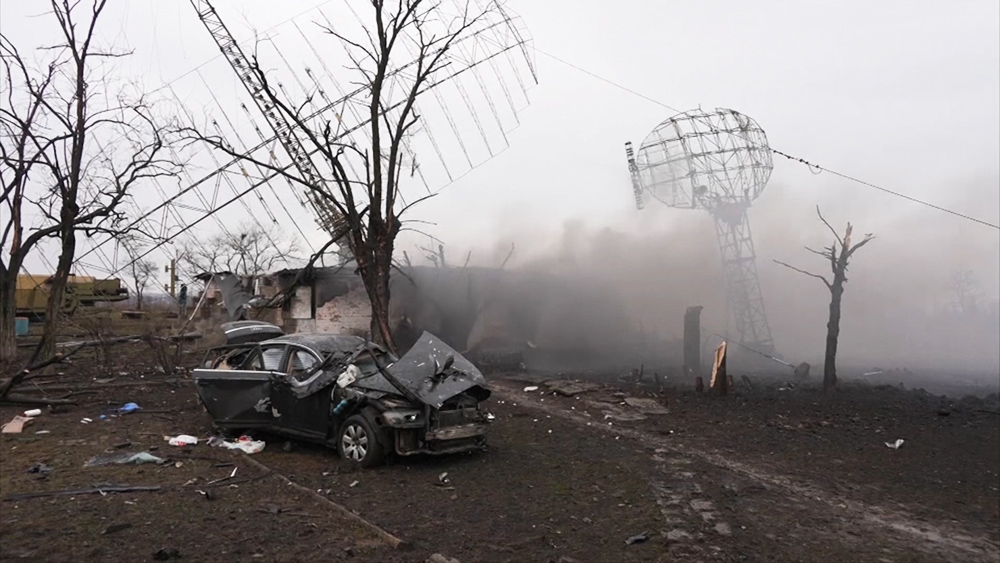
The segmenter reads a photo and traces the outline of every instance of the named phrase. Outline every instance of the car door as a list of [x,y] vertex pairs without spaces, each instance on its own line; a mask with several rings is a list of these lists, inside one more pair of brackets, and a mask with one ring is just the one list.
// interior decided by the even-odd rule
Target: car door
[[199,396],[212,417],[216,426],[224,430],[241,431],[256,428],[266,428],[272,426],[273,417],[270,409],[272,376],[269,369],[265,369],[265,359],[269,365],[279,366],[285,353],[285,345],[267,345],[267,352],[255,346],[233,350],[224,357],[214,362],[210,368],[196,369],[193,374]]
[[285,432],[304,438],[323,442],[327,435],[331,399],[329,389],[325,388],[304,396],[300,396],[293,392],[292,385],[305,385],[313,378],[319,375],[315,368],[319,367],[321,360],[319,355],[309,348],[293,344],[289,345],[282,372],[285,376],[272,379],[271,390],[271,404],[276,421]]

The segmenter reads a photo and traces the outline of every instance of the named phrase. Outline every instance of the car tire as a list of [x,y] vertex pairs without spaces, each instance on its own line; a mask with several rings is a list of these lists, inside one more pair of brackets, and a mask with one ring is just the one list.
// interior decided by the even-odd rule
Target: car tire
[[373,425],[367,417],[360,415],[354,415],[349,418],[341,425],[337,443],[340,456],[350,464],[365,468],[372,467],[383,460],[384,454],[381,443]]

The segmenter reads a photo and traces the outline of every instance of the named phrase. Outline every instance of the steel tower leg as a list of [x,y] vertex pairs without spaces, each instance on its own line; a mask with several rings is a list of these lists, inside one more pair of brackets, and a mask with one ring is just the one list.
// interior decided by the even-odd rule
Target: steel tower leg
[[711,210],[715,223],[723,266],[729,307],[741,344],[761,352],[770,354],[774,352],[774,345],[766,315],[755,261],[756,257],[747,215],[747,204],[726,204]]

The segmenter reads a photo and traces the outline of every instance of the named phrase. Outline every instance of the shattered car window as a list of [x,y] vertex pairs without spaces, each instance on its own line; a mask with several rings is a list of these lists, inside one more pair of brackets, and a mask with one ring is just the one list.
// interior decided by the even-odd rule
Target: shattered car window
[[284,354],[284,346],[279,346],[277,347],[271,347],[263,348],[262,352],[263,360],[263,368],[267,371],[281,371],[281,361]]
[[319,359],[311,353],[305,350],[299,349],[295,349],[291,357],[290,374],[298,380],[302,380],[307,378],[311,370],[318,365]]

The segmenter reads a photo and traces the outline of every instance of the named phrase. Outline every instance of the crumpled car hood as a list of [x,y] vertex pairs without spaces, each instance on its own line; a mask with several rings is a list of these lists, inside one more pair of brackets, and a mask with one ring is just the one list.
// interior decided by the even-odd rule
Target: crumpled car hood
[[[435,408],[441,408],[444,402],[457,395],[467,392],[481,402],[490,396],[484,376],[471,362],[438,338],[425,331],[414,346],[396,362],[385,369],[394,380],[423,402]],[[443,365],[448,354],[453,356],[454,362],[442,375],[436,375],[439,366]]]

